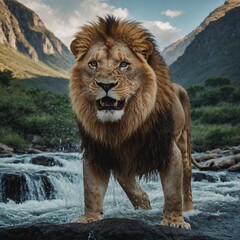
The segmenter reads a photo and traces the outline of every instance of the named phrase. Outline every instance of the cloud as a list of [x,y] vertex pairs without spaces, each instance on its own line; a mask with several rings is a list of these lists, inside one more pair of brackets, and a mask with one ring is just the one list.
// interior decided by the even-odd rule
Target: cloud
[[[130,17],[130,14],[127,8],[116,7],[111,4],[109,0],[70,0],[66,5],[66,0],[17,0],[34,11],[38,14],[43,21],[46,27],[51,31],[68,47],[73,39],[75,33],[79,30],[81,26],[91,21],[96,19],[96,16],[104,16],[107,14],[112,14],[117,17],[125,19]],[[180,30],[172,26],[169,22],[153,21],[143,21],[143,25],[154,35],[156,39],[160,49],[162,49],[182,37]]]
[[107,14],[111,14],[117,17],[123,18],[127,18],[129,15],[128,9],[124,8],[118,8],[112,5],[106,0],[71,0],[66,6],[66,1],[56,0],[52,0],[51,3],[52,5],[50,7],[50,2],[46,0],[17,0],[38,14],[44,23],[47,28],[51,31],[69,47],[70,44],[73,39],[76,32],[79,31],[79,27],[87,23],[88,22],[96,19],[96,16],[104,16]]
[[153,21],[147,21],[143,23],[144,27],[148,29],[150,33],[152,33],[155,38],[159,48],[161,50],[165,47],[178,40],[182,35],[181,29],[178,29],[172,26],[169,22]]
[[174,18],[179,16],[183,14],[183,12],[179,10],[165,10],[167,11],[163,11],[162,14],[169,17]]

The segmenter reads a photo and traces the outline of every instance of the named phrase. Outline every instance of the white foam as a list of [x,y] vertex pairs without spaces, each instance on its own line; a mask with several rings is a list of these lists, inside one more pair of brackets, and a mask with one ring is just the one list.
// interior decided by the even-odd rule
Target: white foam
[[[42,171],[47,174],[55,189],[57,199],[40,201],[30,200],[20,204],[17,204],[12,201],[5,203],[0,203],[0,226],[7,226],[19,224],[23,224],[43,222],[71,222],[72,219],[83,215],[84,211],[83,183],[82,174],[82,161],[80,161],[81,155],[77,154],[59,153],[51,153],[47,156],[52,156],[63,165],[62,167],[56,166],[49,167],[30,164],[31,155],[21,155],[2,159],[0,164],[1,172],[5,172],[9,170],[18,172],[21,171],[30,174]],[[162,214],[164,199],[160,180],[158,176],[152,180],[147,181],[141,180],[140,184],[144,190],[148,193],[151,203],[152,209],[148,211],[144,210],[135,210],[126,195],[117,182],[112,177],[104,201],[105,217],[125,217],[145,220],[150,223],[159,223],[162,218]],[[205,210],[206,206],[216,206],[216,204],[223,204],[240,200],[237,194],[231,194],[231,192],[237,192],[240,188],[240,182],[236,175],[227,175],[232,177],[232,181],[211,183],[197,182],[192,182],[193,194],[193,198],[195,210],[183,213],[186,218],[200,214],[219,215],[223,213],[215,209],[211,212]],[[213,173],[213,175],[218,177],[226,173]],[[12,163],[16,160],[24,160],[23,163]],[[58,174],[63,172],[70,173],[70,175]],[[29,178],[27,181],[31,181]]]

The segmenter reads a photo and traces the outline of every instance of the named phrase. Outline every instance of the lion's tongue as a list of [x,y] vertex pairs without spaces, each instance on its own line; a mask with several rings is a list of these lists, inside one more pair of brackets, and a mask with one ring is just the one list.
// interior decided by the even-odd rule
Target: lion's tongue
[[112,107],[117,105],[117,100],[107,97],[104,97],[101,101],[101,105],[102,105],[106,107]]
[[113,99],[109,97],[104,97],[104,98],[97,100],[97,106],[98,110],[120,110],[122,109],[124,105],[124,101],[119,101],[115,99]]

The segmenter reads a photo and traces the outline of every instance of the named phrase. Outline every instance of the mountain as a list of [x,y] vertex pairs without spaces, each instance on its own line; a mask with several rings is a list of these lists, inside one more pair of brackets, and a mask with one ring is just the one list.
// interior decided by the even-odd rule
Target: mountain
[[182,56],[185,50],[190,43],[194,40],[195,36],[201,32],[212,22],[217,20],[221,18],[228,12],[234,8],[239,7],[240,7],[240,1],[238,0],[227,0],[223,5],[216,9],[211,13],[209,15],[197,28],[187,35],[181,39],[167,47],[163,50],[162,55],[163,56],[165,60],[169,65],[176,61],[178,57]]
[[59,84],[66,89],[60,89],[66,92],[69,76],[69,70],[73,63],[74,59],[71,53],[65,45],[51,32],[47,29],[42,21],[36,13],[14,0],[0,0],[0,71],[6,68],[13,71],[16,78],[20,79],[23,84],[27,86],[35,86],[47,88],[49,84],[51,85],[56,84],[55,91],[58,92],[58,84]]
[[202,84],[207,78],[220,76],[223,77],[227,77],[231,79],[233,84],[240,85],[240,7],[235,7],[217,20],[210,22],[201,32],[196,35],[194,39],[186,49],[183,55],[177,59],[174,63],[170,65],[170,70],[173,82],[177,82],[186,87],[197,84]]

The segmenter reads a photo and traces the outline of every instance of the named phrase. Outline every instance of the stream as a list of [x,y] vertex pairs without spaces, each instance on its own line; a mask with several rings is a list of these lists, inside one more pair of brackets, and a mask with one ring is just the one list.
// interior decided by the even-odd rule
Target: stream
[[[60,152],[56,153],[32,154],[14,155],[8,156],[0,155],[0,228],[21,225],[27,225],[41,223],[62,223],[71,222],[73,219],[83,215],[84,205],[81,155],[77,153],[65,153]],[[221,239],[240,239],[240,175],[237,173],[231,173],[226,171],[212,172],[203,172],[193,168],[193,178],[192,185],[195,210],[184,213],[185,220],[190,223],[193,231],[198,231],[207,235]],[[143,220],[151,224],[159,224],[162,218],[163,196],[160,181],[158,176],[154,175],[149,181],[140,180],[141,185],[149,195],[152,206],[152,210],[134,210],[130,202],[117,182],[111,178],[104,202],[104,217],[109,218],[113,217],[137,219]],[[43,158],[47,158],[47,161],[41,159]]]

